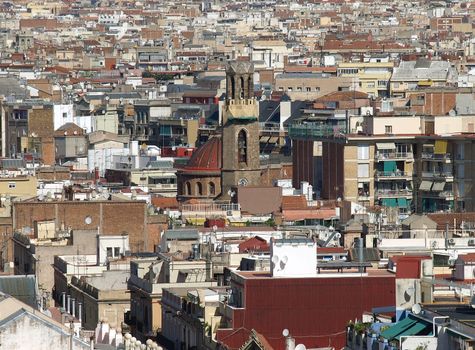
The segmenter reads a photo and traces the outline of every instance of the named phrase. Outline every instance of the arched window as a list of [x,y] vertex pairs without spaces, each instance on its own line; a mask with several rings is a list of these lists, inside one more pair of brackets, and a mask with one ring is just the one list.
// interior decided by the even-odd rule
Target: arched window
[[243,99],[244,99],[244,94],[245,90],[244,79],[243,77],[240,77],[240,98]]
[[246,163],[247,165],[247,136],[246,132],[243,128],[238,134],[238,162],[241,163]]
[[185,187],[184,189],[185,195],[191,195],[191,184],[188,182],[185,183]]
[[197,182],[196,185],[196,195],[200,195],[199,196],[203,195],[203,188],[201,182]]
[[208,191],[209,195],[215,195],[215,184],[213,182],[209,182],[208,187]]
[[236,92],[235,87],[236,89],[235,84],[235,80],[233,76],[232,75],[230,79],[231,81],[231,96],[227,98],[234,99],[235,99],[235,90]]

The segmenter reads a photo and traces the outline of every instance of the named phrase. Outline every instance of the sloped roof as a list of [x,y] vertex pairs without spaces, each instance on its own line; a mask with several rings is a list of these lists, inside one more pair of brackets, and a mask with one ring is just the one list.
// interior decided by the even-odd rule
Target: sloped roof
[[13,297],[32,307],[37,308],[37,294],[38,294],[36,282],[36,277],[33,275],[21,275],[17,276],[0,276],[0,291]]

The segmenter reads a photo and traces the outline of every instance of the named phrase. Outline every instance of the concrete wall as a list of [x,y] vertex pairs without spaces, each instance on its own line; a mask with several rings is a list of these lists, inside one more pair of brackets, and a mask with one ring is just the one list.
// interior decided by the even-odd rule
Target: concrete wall
[[0,178],[0,194],[4,195],[8,195],[12,197],[29,197],[36,196],[37,181],[36,177],[26,176],[24,177],[4,178]]
[[33,315],[25,315],[15,319],[0,327],[0,343],[2,348],[8,349],[25,350],[29,349],[42,350],[60,349],[87,350],[91,349],[88,344],[80,343],[76,340],[72,342],[74,346],[70,347],[70,334],[58,326],[52,326],[42,321],[37,317]]

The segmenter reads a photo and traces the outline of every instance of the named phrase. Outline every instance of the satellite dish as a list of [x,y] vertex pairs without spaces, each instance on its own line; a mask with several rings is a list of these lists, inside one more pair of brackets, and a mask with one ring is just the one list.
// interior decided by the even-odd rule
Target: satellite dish
[[84,220],[84,221],[86,225],[90,225],[92,222],[92,218],[90,216],[86,216]]
[[416,315],[420,314],[420,313],[422,310],[421,305],[417,303],[413,305],[411,311],[412,309],[412,313]]
[[284,329],[282,332],[282,334],[284,337],[288,337],[289,335],[290,334],[288,329]]
[[298,344],[295,348],[295,350],[306,350],[306,346],[302,344]]
[[288,257],[287,256],[283,256],[281,260],[282,263],[285,264],[288,262]]
[[279,260],[279,257],[277,255],[273,255],[271,259],[271,260],[274,265],[278,264]]

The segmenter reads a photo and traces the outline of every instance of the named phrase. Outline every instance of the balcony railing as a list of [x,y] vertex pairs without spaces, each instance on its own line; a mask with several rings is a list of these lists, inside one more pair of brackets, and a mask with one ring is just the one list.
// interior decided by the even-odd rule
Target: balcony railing
[[402,171],[396,170],[398,171],[376,171],[375,173],[376,177],[381,178],[388,179],[407,178],[412,177],[412,173]]
[[450,153],[442,154],[436,154],[428,152],[424,152],[421,154],[421,158],[424,160],[439,161],[445,161],[443,162],[451,161],[451,155]]
[[453,176],[454,176],[452,172],[444,171],[445,172],[433,171],[431,172],[422,172],[422,178],[445,178],[445,179],[449,178],[453,178]]
[[382,161],[387,160],[398,160],[396,159],[412,160],[413,158],[413,153],[411,152],[384,152],[380,153],[377,153],[375,158],[378,160]]
[[380,189],[375,191],[378,198],[388,198],[395,197],[408,196],[412,196],[413,191],[408,189],[390,190]]
[[443,191],[441,192],[428,192],[423,194],[422,196],[425,198],[438,198],[453,201],[455,196],[453,191]]
[[314,124],[309,123],[305,124],[290,125],[288,133],[290,137],[299,138],[313,138],[317,139],[324,138],[326,139],[331,138],[344,138],[346,133],[346,128],[343,126],[334,126],[322,124]]

